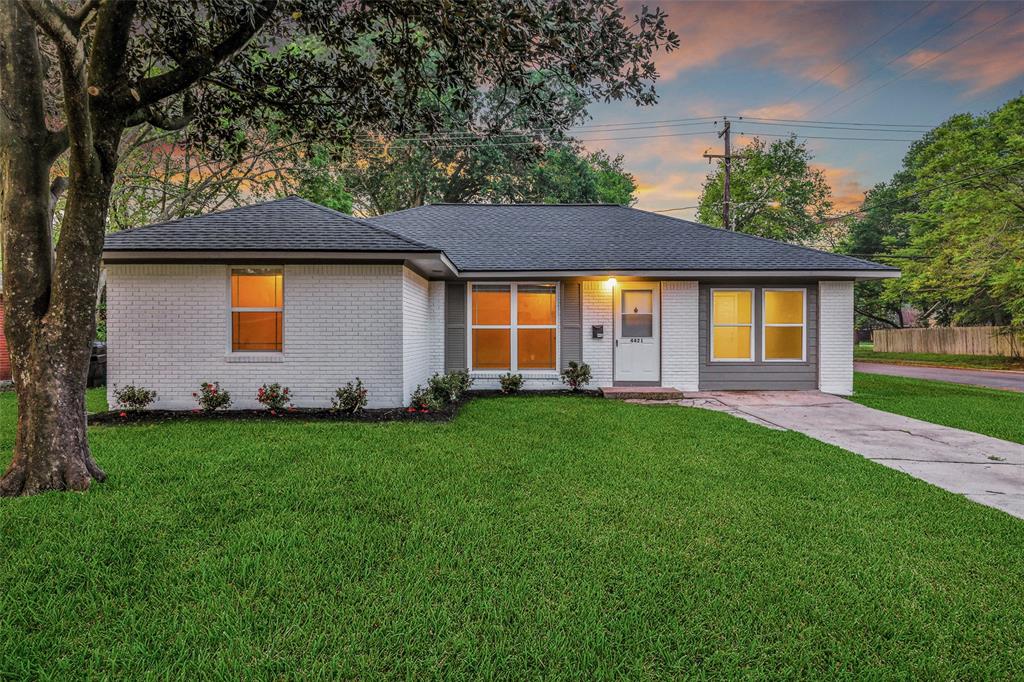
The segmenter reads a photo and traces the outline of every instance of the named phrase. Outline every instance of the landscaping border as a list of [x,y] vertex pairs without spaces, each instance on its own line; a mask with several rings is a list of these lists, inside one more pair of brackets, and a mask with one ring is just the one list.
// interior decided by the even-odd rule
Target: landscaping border
[[541,397],[558,396],[599,397],[599,392],[595,390],[524,391],[508,396],[497,390],[470,390],[462,401],[438,410],[424,412],[405,408],[367,409],[355,414],[344,413],[330,408],[297,408],[278,411],[273,414],[265,409],[224,410],[209,412],[197,410],[148,410],[134,411],[112,410],[87,414],[87,421],[90,426],[99,426],[164,423],[178,421],[278,421],[285,420],[377,423],[388,422],[448,422],[455,418],[462,406],[477,398],[508,397]]

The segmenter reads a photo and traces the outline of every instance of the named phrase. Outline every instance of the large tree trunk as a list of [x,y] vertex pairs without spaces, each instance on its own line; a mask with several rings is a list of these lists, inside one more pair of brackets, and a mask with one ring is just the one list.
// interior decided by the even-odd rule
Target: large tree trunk
[[51,238],[50,170],[54,160],[67,146],[67,134],[47,130],[42,103],[42,72],[34,23],[14,2],[0,7],[0,213],[3,249],[3,281],[5,297],[5,326],[19,411],[13,458],[0,483],[0,496],[32,494],[50,490],[86,490],[93,479],[102,481],[106,476],[93,460],[87,443],[84,399],[91,345],[95,330],[95,298],[106,215],[121,128],[114,122],[107,129],[91,132],[88,145],[71,148],[69,195],[55,258]]

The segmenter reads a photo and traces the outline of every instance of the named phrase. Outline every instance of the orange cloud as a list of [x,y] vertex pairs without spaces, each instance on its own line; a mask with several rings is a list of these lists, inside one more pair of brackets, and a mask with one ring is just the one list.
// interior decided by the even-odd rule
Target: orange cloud
[[834,211],[838,213],[847,212],[858,209],[864,198],[864,194],[868,188],[859,181],[856,171],[852,169],[825,165],[820,167],[824,172],[826,180],[831,188]]
[[874,13],[869,6],[854,4],[775,2],[688,2],[671,4],[666,7],[669,26],[681,36],[681,48],[671,53],[660,53],[654,58],[663,81],[668,81],[688,70],[713,64],[734,53],[748,52],[760,67],[774,67],[813,80],[823,78],[822,83],[842,87],[851,81],[854,73],[850,65],[845,64],[828,73],[846,59],[853,48],[874,31]]
[[974,95],[1009,82],[1024,74],[1024,14],[1019,14],[943,54],[946,50],[1009,14],[1016,6],[994,3],[997,7],[987,7],[972,14],[970,19],[960,31],[950,34],[946,44],[916,50],[902,60],[906,65],[935,73],[940,78],[949,81],[967,83],[966,95]]

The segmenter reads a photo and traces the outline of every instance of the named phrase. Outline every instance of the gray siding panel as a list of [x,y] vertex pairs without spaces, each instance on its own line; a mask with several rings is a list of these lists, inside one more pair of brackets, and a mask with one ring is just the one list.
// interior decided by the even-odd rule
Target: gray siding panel
[[[761,285],[735,284],[701,284],[699,294],[699,389],[704,390],[815,390],[818,385],[818,293],[817,282],[781,285],[785,287],[807,287],[807,358],[806,362],[784,363],[766,363],[760,361],[761,353],[762,291],[765,287]],[[710,363],[710,289],[730,287],[754,288],[755,310],[754,324],[755,346],[755,362]]]
[[582,362],[582,307],[581,286],[580,282],[563,282],[561,288],[560,311],[560,343],[561,365],[564,370],[570,361]]
[[466,303],[466,284],[462,282],[450,282],[445,283],[445,309],[444,313],[445,329],[444,367],[446,372],[465,370],[468,366],[466,342],[466,322],[467,318]]

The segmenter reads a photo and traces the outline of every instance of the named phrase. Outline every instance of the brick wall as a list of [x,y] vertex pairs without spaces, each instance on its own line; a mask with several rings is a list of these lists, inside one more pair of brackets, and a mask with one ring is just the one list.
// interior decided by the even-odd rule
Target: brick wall
[[108,272],[108,396],[116,384],[134,383],[158,391],[157,408],[186,409],[196,406],[191,395],[202,381],[217,381],[232,394],[236,408],[256,407],[255,390],[263,383],[279,382],[292,388],[299,406],[328,406],[335,389],[359,375],[368,389],[369,407],[387,407],[407,404],[403,355],[403,300],[407,279],[401,265],[289,265],[284,267],[284,350],[282,354],[230,353],[229,268],[223,265],[111,265]]
[[[592,373],[590,388],[596,388],[612,386],[614,333],[613,326],[613,289],[605,280],[599,281],[583,281],[582,286],[582,353],[583,361],[590,365]],[[592,339],[591,325],[604,325],[604,339]]]
[[819,287],[820,332],[819,337],[819,387],[821,391],[843,395],[853,394],[853,327],[854,283],[850,281],[820,281]]
[[402,331],[403,396],[407,399],[418,385],[425,385],[429,377],[436,371],[440,371],[440,367],[433,364],[432,349],[432,342],[436,342],[430,337],[431,313],[431,303],[428,280],[409,270],[404,268],[402,283],[403,287],[402,308]]
[[686,391],[698,391],[699,372],[699,283],[695,281],[666,281],[661,283],[662,299],[662,325],[662,365],[661,369],[662,385]]

